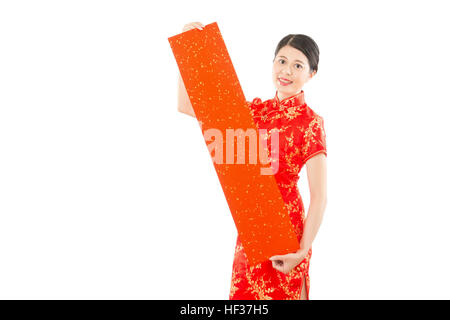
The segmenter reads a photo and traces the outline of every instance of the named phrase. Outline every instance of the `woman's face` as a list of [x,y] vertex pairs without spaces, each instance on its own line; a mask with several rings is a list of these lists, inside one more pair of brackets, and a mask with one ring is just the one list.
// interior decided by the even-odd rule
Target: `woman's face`
[[[282,100],[298,93],[302,90],[303,85],[313,77],[317,72],[310,73],[310,69],[307,57],[299,50],[290,46],[285,46],[279,50],[273,62],[273,82],[278,92],[278,98]],[[279,78],[283,78],[290,81],[285,83]]]

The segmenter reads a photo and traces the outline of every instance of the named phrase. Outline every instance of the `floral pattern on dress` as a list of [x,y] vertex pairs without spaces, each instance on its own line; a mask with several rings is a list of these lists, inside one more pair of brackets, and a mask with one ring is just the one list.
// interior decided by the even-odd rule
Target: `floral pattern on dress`
[[[247,103],[256,126],[259,129],[267,129],[268,135],[268,144],[270,144],[270,136],[274,129],[279,133],[278,170],[274,176],[287,208],[299,242],[302,236],[305,217],[305,211],[300,193],[297,186],[300,170],[309,159],[320,153],[327,155],[326,146],[326,138],[323,118],[316,113],[305,103],[303,89],[300,93],[280,101],[277,90],[274,98],[263,101],[259,98],[255,98]],[[231,300],[300,300],[303,279],[305,279],[306,291],[308,300],[310,287],[309,266],[312,253],[311,248],[304,260],[287,274],[281,272],[272,267],[272,261],[267,260],[254,266],[249,266],[243,246],[238,236],[236,242],[229,298]]]

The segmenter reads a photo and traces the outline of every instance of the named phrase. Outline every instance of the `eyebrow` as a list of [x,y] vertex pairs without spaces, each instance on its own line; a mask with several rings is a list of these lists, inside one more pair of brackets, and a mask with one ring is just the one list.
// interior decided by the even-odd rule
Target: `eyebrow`
[[[300,60],[296,59],[298,60],[294,60],[299,62],[303,64],[304,64],[304,62]],[[282,56],[278,56],[281,57],[288,59],[286,58],[288,57]]]

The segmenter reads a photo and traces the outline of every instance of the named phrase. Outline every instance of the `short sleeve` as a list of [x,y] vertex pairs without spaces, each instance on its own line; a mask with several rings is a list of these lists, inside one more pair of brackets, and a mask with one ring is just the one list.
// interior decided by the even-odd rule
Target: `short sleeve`
[[301,158],[304,165],[307,161],[311,158],[320,153],[327,155],[326,144],[326,135],[324,127],[324,121],[322,117],[317,115],[306,125],[302,141],[301,154]]

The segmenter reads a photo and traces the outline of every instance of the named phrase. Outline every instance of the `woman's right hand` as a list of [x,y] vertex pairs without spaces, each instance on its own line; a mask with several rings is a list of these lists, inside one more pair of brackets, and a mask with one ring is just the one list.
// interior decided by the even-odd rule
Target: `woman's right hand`
[[186,24],[183,28],[182,33],[189,30],[197,28],[197,29],[201,30],[205,27],[204,26],[202,23],[198,22],[193,22]]
[[[183,82],[180,74],[179,76],[178,103],[178,111],[182,112],[196,118],[191,102]],[[197,28],[197,29],[202,30],[203,30],[204,26],[202,23],[198,22],[192,22],[187,24],[183,27],[183,28],[182,32]]]

